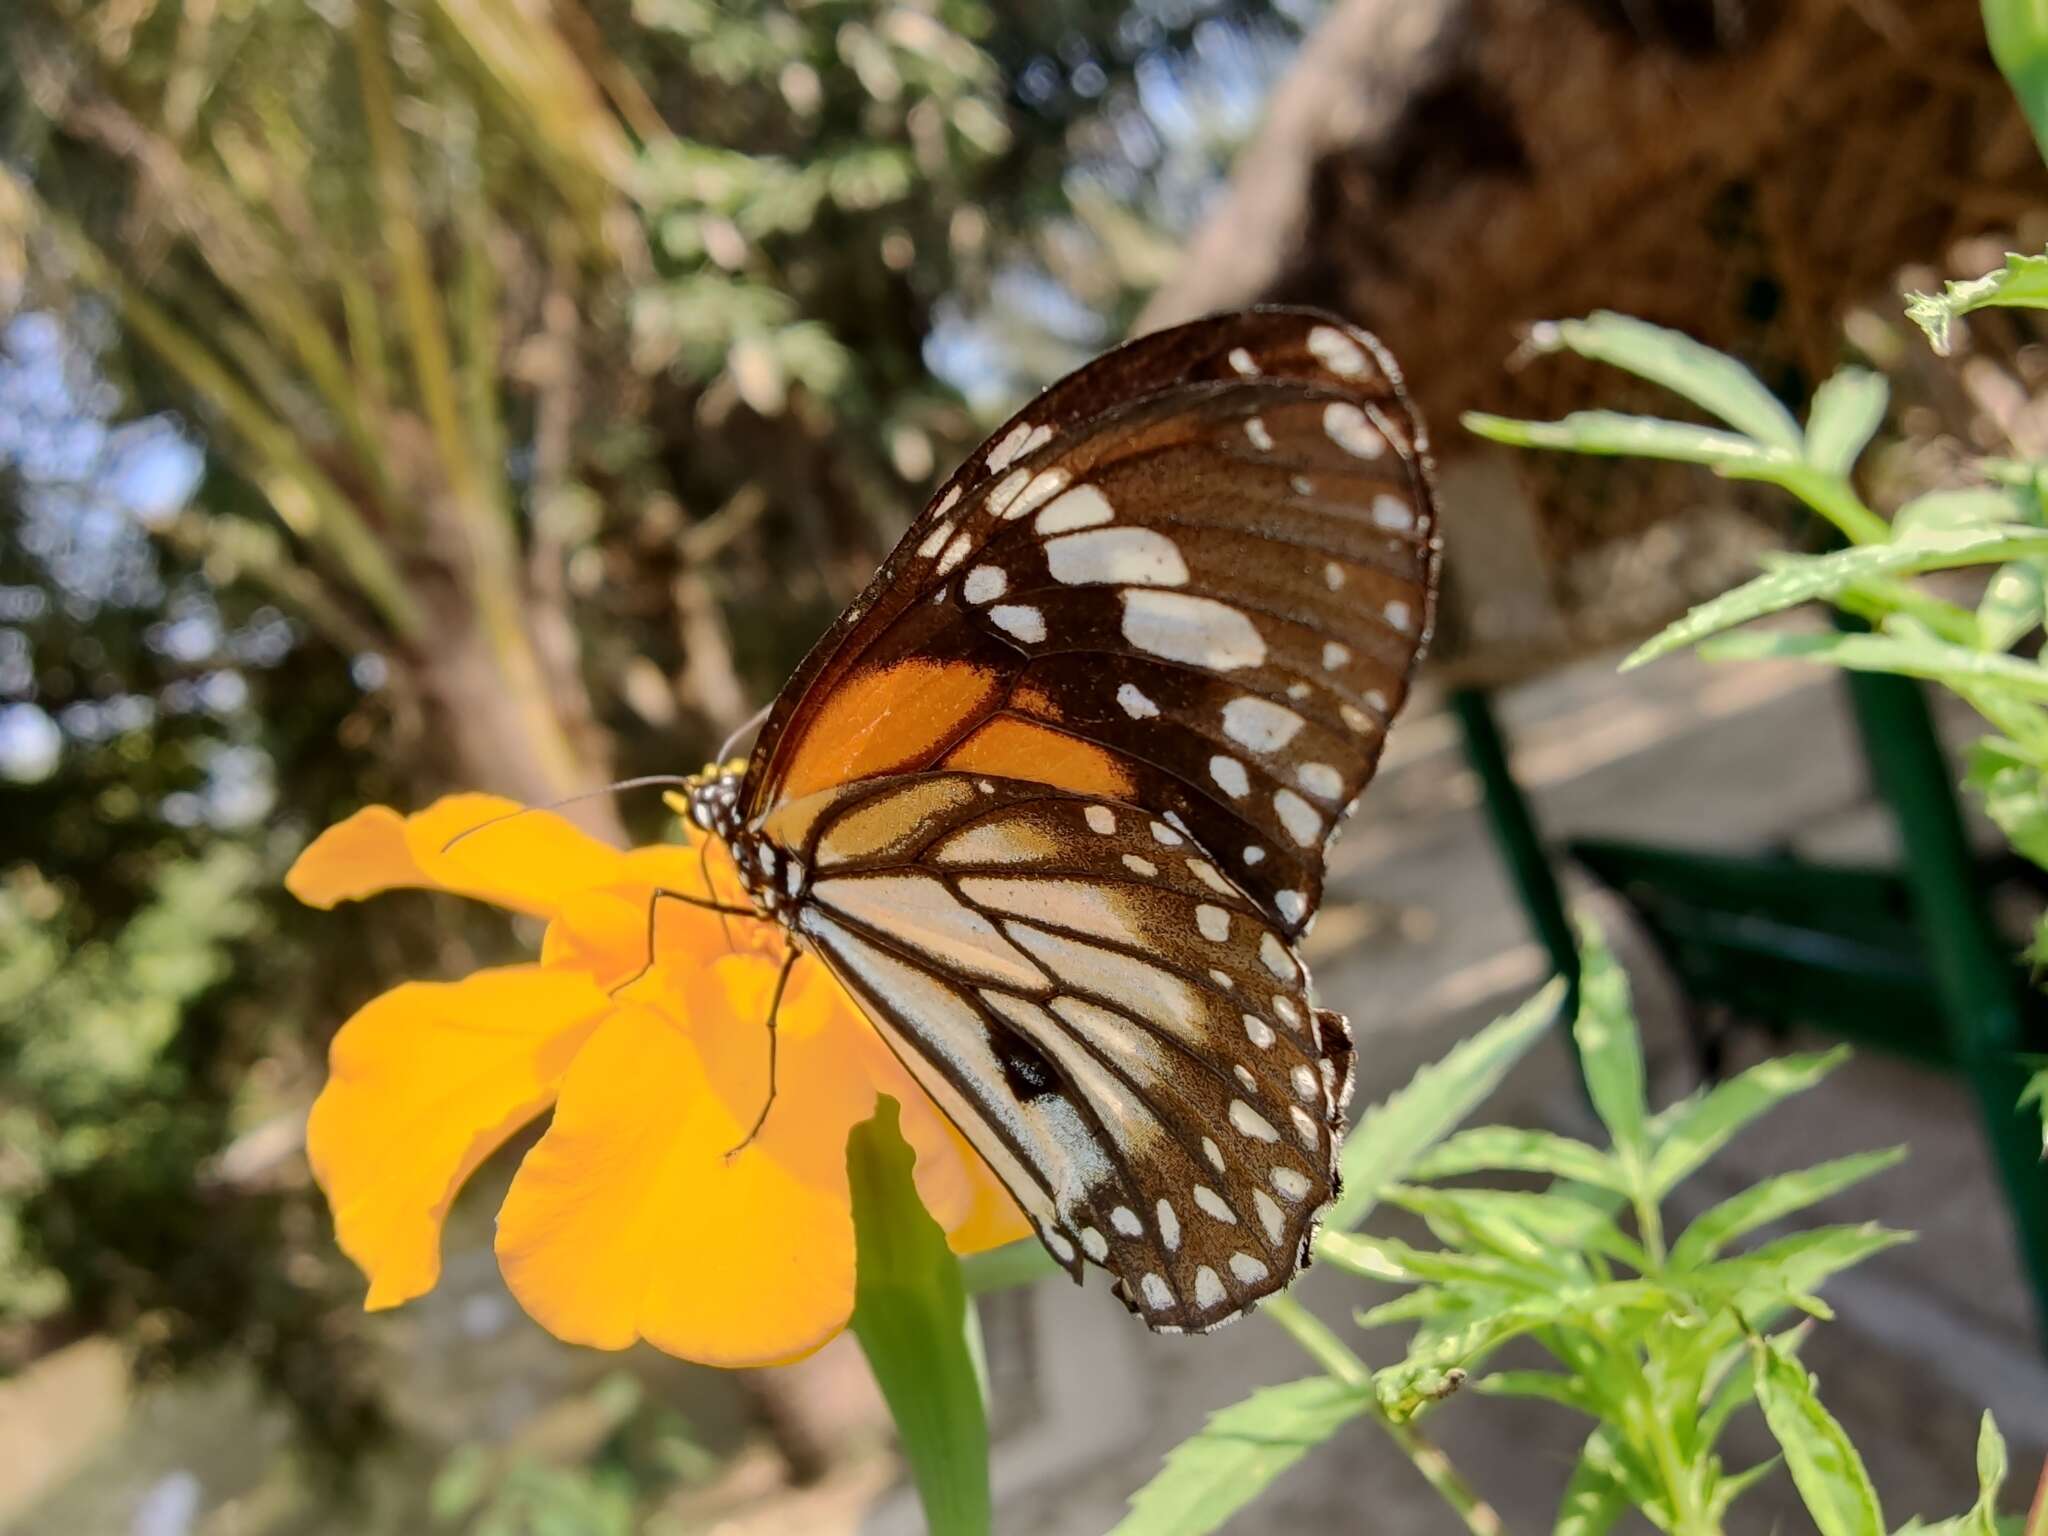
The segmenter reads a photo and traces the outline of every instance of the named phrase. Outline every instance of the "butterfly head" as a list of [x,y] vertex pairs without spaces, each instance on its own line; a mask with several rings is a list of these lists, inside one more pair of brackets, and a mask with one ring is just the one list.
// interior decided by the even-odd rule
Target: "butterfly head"
[[703,771],[688,778],[685,787],[689,816],[694,825],[717,836],[729,845],[733,843],[740,827],[739,791],[744,769],[742,762],[708,766]]

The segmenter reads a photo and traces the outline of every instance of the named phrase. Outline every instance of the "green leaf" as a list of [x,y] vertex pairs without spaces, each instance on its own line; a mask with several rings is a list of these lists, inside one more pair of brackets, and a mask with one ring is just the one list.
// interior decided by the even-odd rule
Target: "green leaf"
[[1782,1451],[1805,1506],[1821,1536],[1885,1536],[1886,1529],[1877,1495],[1864,1464],[1845,1432],[1820,1401],[1809,1373],[1793,1358],[1761,1338],[1753,1344],[1757,1354],[1755,1392],[1767,1422]]
[[[1948,282],[1941,294],[1914,293],[1907,298],[1906,315],[1925,331],[1936,353],[1945,354],[1950,350],[1952,324],[1962,316],[1980,308],[1997,307],[2048,308],[2048,256],[2028,256],[2008,252],[2003,268],[1974,280]],[[1987,0],[1987,12],[2001,0]],[[2020,8],[2010,0],[2003,0],[2012,10]]]
[[1894,535],[1917,534],[1940,530],[1982,529],[2024,521],[2021,507],[2007,490],[1983,487],[1967,487],[1930,491],[1906,503],[1893,515]]
[[1553,1536],[1604,1536],[1633,1505],[1647,1502],[1654,1497],[1654,1484],[1640,1469],[1631,1466],[1616,1429],[1603,1425],[1589,1436],[1567,1484],[1553,1530]]
[[1679,332],[1605,310],[1582,320],[1570,320],[1532,328],[1530,342],[1542,350],[1563,348],[1662,385],[1756,441],[1796,455],[1804,450],[1803,434],[1786,408],[1741,363]]
[[933,1536],[986,1536],[991,1523],[987,1422],[972,1312],[955,1258],[943,1231],[923,1207],[912,1181],[913,1152],[900,1134],[897,1102],[883,1095],[873,1118],[852,1129],[847,1145],[857,1249],[856,1291],[852,1325],[889,1407]]
[[1795,1233],[1767,1243],[1746,1254],[1697,1268],[1682,1283],[1706,1304],[1730,1303],[1747,1317],[1786,1303],[1805,1305],[1828,1278],[1888,1248],[1913,1240],[1911,1235],[1870,1223],[1832,1225]]
[[1063,1272],[1055,1259],[1036,1238],[1027,1238],[960,1259],[963,1280],[969,1295],[980,1295],[1031,1284],[1042,1278]]
[[1837,665],[1853,670],[1899,674],[1943,683],[1962,691],[1991,684],[2033,701],[2048,701],[2048,669],[2027,660],[1981,653],[1930,639],[1873,634],[1826,634],[1749,631],[1719,636],[1701,647],[1701,655],[1713,660],[1799,659]]
[[1557,1263],[1562,1257],[1590,1250],[1640,1270],[1647,1267],[1641,1248],[1615,1225],[1605,1212],[1583,1200],[1556,1193],[1513,1190],[1397,1186],[1387,1191],[1386,1200],[1425,1218],[1442,1241],[1455,1241],[1444,1233],[1459,1228],[1467,1240],[1504,1256],[1527,1261]]
[[1990,1411],[1986,1410],[1981,1417],[1976,1459],[1980,1489],[1978,1498],[1963,1520],[1964,1536],[1997,1536],[1997,1500],[2008,1474],[2009,1462],[2007,1447]]
[[1626,1193],[1627,1176],[1614,1160],[1583,1142],[1545,1131],[1512,1127],[1483,1127],[1454,1134],[1418,1161],[1412,1170],[1416,1178],[1435,1179],[1476,1172],[1534,1172]]
[[1582,925],[1580,944],[1582,959],[1580,1009],[1574,1028],[1584,1079],[1597,1114],[1608,1129],[1620,1159],[1636,1167],[1647,1155],[1645,1074],[1639,1036],[1632,1013],[1626,979],[1595,927]]
[[1895,1148],[1849,1156],[1769,1178],[1711,1207],[1690,1224],[1671,1249],[1670,1262],[1674,1269],[1684,1270],[1714,1259],[1723,1247],[1750,1232],[1828,1198],[1903,1159],[1905,1148]]
[[1885,377],[1868,369],[1843,368],[1820,385],[1812,397],[1805,437],[1806,460],[1827,473],[1846,476],[1881,424],[1888,402],[1889,388]]
[[2048,780],[2039,766],[2017,755],[2010,747],[1991,738],[1973,744],[1964,783],[1982,796],[1985,811],[2018,852],[2038,865],[2048,867]]
[[1132,1497],[1130,1512],[1114,1529],[1110,1536],[1200,1536],[1214,1531],[1314,1447],[1374,1406],[1373,1394],[1324,1376],[1262,1389],[1211,1416],[1203,1429],[1171,1451],[1159,1473]]
[[1888,543],[1857,546],[1820,556],[1782,558],[1770,571],[1695,608],[1633,652],[1622,664],[1625,671],[1726,629],[1816,599],[1832,597],[1859,582],[1891,573],[1925,571],[2048,554],[2048,530],[1977,527],[1954,529],[1926,529]]
[[1580,1378],[1565,1372],[1542,1370],[1508,1370],[1494,1372],[1474,1382],[1474,1389],[1483,1394],[1545,1400],[1597,1418],[1601,1417],[1601,1403]]
[[1766,1060],[1719,1084],[1687,1108],[1662,1139],[1649,1165],[1650,1191],[1659,1200],[1726,1145],[1735,1133],[1786,1098],[1814,1087],[1847,1058],[1849,1049],[1840,1046],[1823,1053],[1797,1054]]
[[1467,1254],[1449,1250],[1420,1249],[1394,1238],[1365,1234],[1332,1234],[1319,1247],[1319,1256],[1339,1267],[1372,1279],[1400,1282],[1413,1280],[1449,1284],[1477,1285],[1512,1293],[1544,1295],[1555,1293],[1560,1279],[1554,1271],[1488,1254]]
[[2048,158],[2048,13],[2039,0],[1983,0],[1982,10],[1986,35],[1994,58],[2025,113],[2044,158]]
[[1456,1366],[1446,1367],[1424,1361],[1406,1361],[1374,1373],[1372,1383],[1375,1399],[1383,1416],[1392,1423],[1404,1425],[1456,1392],[1467,1379],[1466,1370]]
[[1339,1159],[1345,1191],[1326,1216],[1325,1231],[1341,1231],[1356,1227],[1375,1206],[1388,1186],[1404,1178],[1417,1161],[1492,1093],[1507,1072],[1547,1028],[1558,1010],[1565,986],[1554,980],[1518,1009],[1453,1048],[1440,1061],[1421,1067],[1407,1085],[1365,1112],[1346,1140]]
[[[2034,1106],[2042,1121],[2043,1145],[2043,1156],[2048,1159],[2048,1066],[2043,1066],[2030,1077],[2017,1102],[2017,1107],[2023,1111],[2030,1104]],[[2041,943],[2037,937],[2036,948]]]
[[1718,1480],[1708,1501],[1708,1515],[1718,1526],[1733,1503],[1743,1494],[1778,1468],[1781,1458],[1773,1457],[1737,1473],[1723,1476]]
[[1763,459],[1773,452],[1738,434],[1692,424],[1602,410],[1577,411],[1553,423],[1526,421],[1469,411],[1461,417],[1462,424],[1477,436],[1512,446],[1541,448],[1600,456],[1645,457],[1721,467],[1729,464]]
[[2026,561],[2007,564],[1994,574],[1976,610],[1980,644],[1986,650],[2005,651],[2042,624],[2044,616],[2044,586],[2041,562]]

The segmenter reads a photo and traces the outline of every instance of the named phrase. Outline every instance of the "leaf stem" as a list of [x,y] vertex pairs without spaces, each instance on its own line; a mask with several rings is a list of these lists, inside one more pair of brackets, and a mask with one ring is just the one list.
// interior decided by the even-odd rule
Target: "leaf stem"
[[[1374,1418],[1435,1491],[1457,1513],[1472,1536],[1504,1536],[1505,1528],[1497,1512],[1461,1477],[1444,1452],[1411,1424],[1393,1422],[1374,1403]],[[1278,1324],[1333,1378],[1364,1393],[1373,1391],[1370,1369],[1334,1332],[1291,1297],[1283,1294],[1270,1298],[1264,1305],[1265,1315]]]

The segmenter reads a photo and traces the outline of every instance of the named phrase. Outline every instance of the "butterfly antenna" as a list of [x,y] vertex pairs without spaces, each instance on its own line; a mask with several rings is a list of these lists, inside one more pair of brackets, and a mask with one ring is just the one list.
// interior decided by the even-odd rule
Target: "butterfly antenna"
[[776,1097],[779,1036],[777,1017],[790,973],[800,951],[791,943],[780,968],[771,1000],[767,1023],[769,1052],[769,1082],[767,1095],[755,1120],[743,1139],[725,1154],[728,1162],[753,1142],[762,1130]]
[[751,717],[734,729],[722,745],[717,755],[716,761],[722,764],[730,760],[732,753],[738,742],[750,732],[759,728],[766,721],[773,704],[762,708]]
[[601,796],[628,790],[654,786],[689,787],[687,778],[674,775],[648,775],[615,782],[604,787],[583,792],[541,805],[524,807],[490,818],[451,837],[439,850],[444,854],[462,840],[489,827],[532,813],[553,811]]
[[729,915],[760,916],[750,910],[710,901],[666,888],[656,888],[650,895],[646,936],[646,958],[642,966],[630,976],[608,989],[608,996],[616,997],[648,975],[654,967],[658,902],[665,898],[701,909],[717,911],[723,924]]

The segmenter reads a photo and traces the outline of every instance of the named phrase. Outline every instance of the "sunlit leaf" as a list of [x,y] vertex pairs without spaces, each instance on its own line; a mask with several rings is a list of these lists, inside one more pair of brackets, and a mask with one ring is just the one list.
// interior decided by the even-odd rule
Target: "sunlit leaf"
[[2041,767],[1995,739],[1982,739],[1972,746],[1965,783],[1981,796],[1985,812],[2011,842],[2015,850],[2038,865],[2048,868],[2048,782]]
[[1626,670],[1735,626],[1816,599],[1830,597],[1861,581],[1880,575],[1931,570],[2048,555],[2048,531],[2029,528],[1927,529],[1889,543],[1861,546],[1819,556],[1783,558],[1769,572],[1695,608],[1633,652],[1622,664]]
[[1484,1127],[1457,1133],[1424,1156],[1412,1170],[1417,1178],[1433,1179],[1478,1172],[1521,1172],[1542,1174],[1625,1192],[1629,1186],[1625,1174],[1614,1160],[1585,1143],[1547,1131],[1510,1127]]
[[1988,307],[2048,308],[2048,257],[2007,253],[2004,267],[1974,280],[1948,282],[1940,294],[1913,293],[1907,300],[1906,314],[1923,328],[1936,352],[1945,354],[1951,349],[1953,321],[1975,310]]
[[1768,1341],[1757,1340],[1756,1397],[1820,1536],[1887,1536],[1881,1507],[1865,1466],[1847,1434],[1819,1400],[1811,1375],[1795,1360]]
[[1712,660],[1796,659],[1833,664],[1853,670],[1899,674],[1945,683],[1962,691],[1990,684],[2032,701],[2048,701],[2048,668],[2016,658],[1982,653],[1931,639],[1872,634],[1831,634],[1746,631],[1717,636],[1701,646],[1701,654]]
[[1582,1072],[1595,1109],[1610,1133],[1618,1156],[1634,1168],[1647,1154],[1645,1076],[1639,1036],[1631,1008],[1626,978],[1596,930],[1589,926],[1583,927],[1580,942],[1582,961],[1580,1009],[1574,1028]]
[[1671,1249],[1670,1262],[1674,1268],[1689,1268],[1715,1258],[1726,1245],[1759,1228],[1823,1201],[1903,1159],[1904,1147],[1849,1156],[1769,1178],[1718,1203],[1694,1219]]
[[1724,1147],[1740,1129],[1787,1098],[1815,1086],[1849,1057],[1847,1048],[1838,1046],[1826,1052],[1788,1055],[1763,1061],[1713,1088],[1686,1109],[1662,1139],[1652,1159],[1649,1172],[1651,1190],[1659,1199]]
[[2048,13],[2039,0],[1983,0],[1982,11],[1986,36],[1994,58],[2025,113],[2043,157],[2048,159]]
[[1374,1207],[1386,1187],[1406,1177],[1418,1158],[1435,1145],[1491,1094],[1508,1071],[1546,1030],[1558,1010],[1565,984],[1554,980],[1519,1008],[1463,1042],[1438,1061],[1420,1067],[1407,1085],[1366,1111],[1346,1139],[1339,1159],[1345,1191],[1326,1216],[1325,1231],[1341,1231],[1357,1226]]
[[1816,389],[1810,404],[1804,451],[1809,462],[1830,473],[1846,476],[1881,424],[1888,401],[1889,387],[1884,375],[1854,367],[1839,370]]
[[1602,1426],[1590,1435],[1568,1481],[1553,1529],[1553,1536],[1605,1536],[1634,1503],[1648,1503],[1655,1499],[1655,1483],[1644,1470],[1633,1465],[1623,1449],[1619,1433],[1611,1426]]
[[1322,1376],[1262,1389],[1211,1416],[1202,1430],[1169,1452],[1163,1467],[1132,1499],[1130,1512],[1113,1530],[1110,1536],[1199,1536],[1218,1529],[1301,1457],[1375,1405],[1372,1393]]
[[1605,310],[1582,320],[1570,320],[1531,327],[1530,342],[1541,350],[1566,349],[1588,359],[1603,362],[1667,388],[1757,441],[1796,455],[1804,449],[1803,435],[1789,412],[1751,372],[1736,361],[1680,332]]
[[1979,529],[2023,521],[2022,509],[2008,491],[1983,487],[1966,487],[1931,491],[1906,502],[1892,517],[1895,535],[1919,535],[1935,531]]
[[1601,410],[1579,411],[1553,422],[1524,421],[1471,411],[1460,417],[1464,426],[1478,436],[1508,445],[1568,451],[1601,456],[1647,457],[1715,466],[1763,458],[1772,451],[1739,434],[1692,424]]

